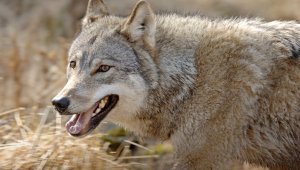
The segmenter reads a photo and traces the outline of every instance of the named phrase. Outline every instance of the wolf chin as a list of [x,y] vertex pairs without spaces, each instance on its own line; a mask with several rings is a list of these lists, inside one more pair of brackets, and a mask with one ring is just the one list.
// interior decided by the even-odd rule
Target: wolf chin
[[73,136],[87,135],[104,119],[117,123],[135,132],[139,135],[157,138],[163,140],[170,140],[173,145],[177,159],[175,169],[230,169],[230,161],[237,159],[275,169],[300,169],[300,25],[295,22],[267,22],[257,19],[252,20],[244,19],[213,20],[196,16],[186,17],[175,15],[155,15],[148,3],[144,1],[138,2],[129,16],[124,18],[110,15],[106,7],[101,0],[90,0],[82,24],[82,30],[72,44],[69,52],[67,72],[68,82],[52,102],[61,114],[72,115],[71,119],[66,123],[66,130]]

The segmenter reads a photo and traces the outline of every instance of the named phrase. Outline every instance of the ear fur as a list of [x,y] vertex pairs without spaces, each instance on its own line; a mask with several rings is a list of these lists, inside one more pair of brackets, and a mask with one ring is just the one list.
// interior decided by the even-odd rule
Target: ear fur
[[155,16],[150,6],[147,2],[142,0],[138,2],[131,13],[126,22],[122,27],[120,33],[127,37],[130,42],[143,42],[145,46],[149,46],[152,48],[156,47],[155,46],[155,33],[156,29]]
[[94,22],[98,19],[109,15],[107,7],[105,5],[102,0],[89,0],[87,8],[86,14],[82,22],[82,25],[85,25]]

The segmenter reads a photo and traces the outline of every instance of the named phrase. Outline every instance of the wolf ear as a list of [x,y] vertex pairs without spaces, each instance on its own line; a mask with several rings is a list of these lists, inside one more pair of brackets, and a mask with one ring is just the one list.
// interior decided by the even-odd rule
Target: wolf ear
[[105,5],[102,0],[89,0],[87,8],[86,14],[82,22],[82,25],[86,25],[86,24],[94,22],[98,19],[103,17],[109,15],[107,7]]
[[122,26],[121,30],[121,34],[122,34],[127,37],[130,42],[136,42],[141,41],[146,45],[150,46],[152,48],[156,47],[155,46],[155,33],[156,29],[155,16],[149,4],[145,1],[141,1],[136,4],[136,5],[131,14],[124,25]]

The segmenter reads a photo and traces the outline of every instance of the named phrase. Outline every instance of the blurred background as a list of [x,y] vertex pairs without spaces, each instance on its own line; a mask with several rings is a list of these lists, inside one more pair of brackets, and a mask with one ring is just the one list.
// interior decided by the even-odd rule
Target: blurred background
[[[64,119],[57,115],[50,105],[51,98],[62,88],[66,81],[65,71],[68,48],[80,26],[80,20],[84,15],[88,0],[0,0],[0,7],[0,127],[0,169],[113,169],[163,169],[172,165],[172,148],[168,142],[161,143],[147,139],[140,139],[118,127],[105,123],[97,129],[103,133],[95,133],[85,138],[75,139],[68,136],[62,127]],[[156,12],[175,12],[181,14],[196,14],[214,18],[219,17],[225,18],[234,17],[259,17],[268,20],[300,20],[300,0],[162,0],[148,0]],[[129,15],[131,9],[137,0],[104,0],[111,14],[123,16]],[[248,164],[237,162],[232,169],[256,169]]]

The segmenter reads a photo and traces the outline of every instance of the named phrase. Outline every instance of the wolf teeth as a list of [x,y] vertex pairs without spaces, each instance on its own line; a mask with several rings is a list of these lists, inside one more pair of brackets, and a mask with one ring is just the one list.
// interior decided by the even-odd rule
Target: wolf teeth
[[99,104],[99,108],[101,108],[101,109],[105,106],[105,102],[101,101]]
[[96,113],[98,113],[102,110],[99,108],[98,108],[96,109]]
[[105,101],[105,98],[101,100],[98,106],[100,107],[98,108],[102,108],[100,109],[104,108],[105,105],[107,101]]

